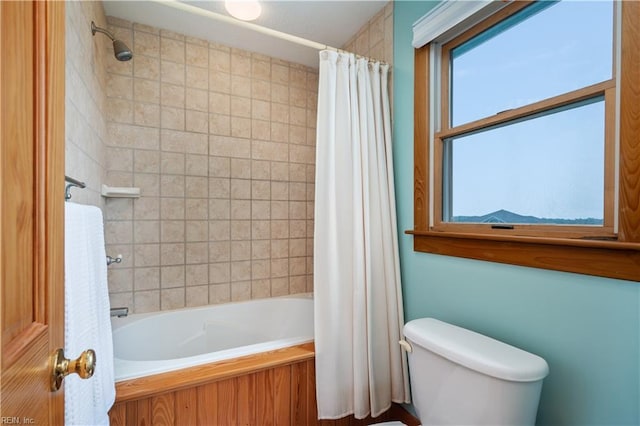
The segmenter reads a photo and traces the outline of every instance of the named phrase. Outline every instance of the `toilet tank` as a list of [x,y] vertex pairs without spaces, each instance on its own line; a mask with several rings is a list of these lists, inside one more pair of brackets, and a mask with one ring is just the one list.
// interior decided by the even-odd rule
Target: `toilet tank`
[[404,328],[404,336],[413,349],[408,355],[413,405],[423,426],[431,425],[534,425],[543,381],[549,371],[546,361],[540,357],[491,338],[432,318],[422,318],[408,322]]

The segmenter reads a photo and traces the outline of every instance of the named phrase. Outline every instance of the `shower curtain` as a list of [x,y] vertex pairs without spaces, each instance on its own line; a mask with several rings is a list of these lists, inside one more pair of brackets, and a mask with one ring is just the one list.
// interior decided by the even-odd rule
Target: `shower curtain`
[[356,418],[375,417],[387,410],[392,402],[408,402],[409,394],[406,358],[398,344],[403,324],[391,146],[390,114],[387,81],[389,66],[361,58],[356,60],[354,54],[320,51],[320,62],[317,129],[314,253],[315,345],[316,357],[316,388],[319,419],[334,419],[354,414]]

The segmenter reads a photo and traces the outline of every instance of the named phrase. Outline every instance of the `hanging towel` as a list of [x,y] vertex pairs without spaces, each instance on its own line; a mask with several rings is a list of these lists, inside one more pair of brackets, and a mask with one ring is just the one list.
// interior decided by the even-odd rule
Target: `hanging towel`
[[108,411],[114,403],[115,397],[112,332],[110,320],[110,306],[108,293],[106,261],[102,212],[100,208],[65,202],[65,356],[70,359],[76,359],[85,349],[93,349],[96,353],[96,366],[93,377],[84,380],[75,374],[69,375],[64,379],[65,395],[65,425],[109,425]]

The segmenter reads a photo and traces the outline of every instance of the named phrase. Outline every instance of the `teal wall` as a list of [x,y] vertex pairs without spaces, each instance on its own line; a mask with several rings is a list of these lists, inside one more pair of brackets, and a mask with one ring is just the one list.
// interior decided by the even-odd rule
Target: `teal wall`
[[395,1],[394,14],[394,156],[401,265],[406,320],[430,316],[480,332],[542,356],[550,365],[550,374],[544,382],[538,416],[538,425],[589,425],[640,424],[640,283],[622,281],[413,252],[413,238],[403,232],[412,228],[413,220],[413,71],[412,24],[438,2]]

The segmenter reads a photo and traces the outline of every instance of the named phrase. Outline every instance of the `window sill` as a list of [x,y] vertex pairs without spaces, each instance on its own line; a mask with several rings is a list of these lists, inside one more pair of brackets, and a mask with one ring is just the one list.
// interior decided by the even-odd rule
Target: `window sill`
[[405,232],[414,236],[414,250],[422,252],[488,261],[569,272],[635,281],[640,281],[640,243],[630,243],[611,241],[513,236],[502,236],[474,234],[447,233],[428,231],[411,230]]

